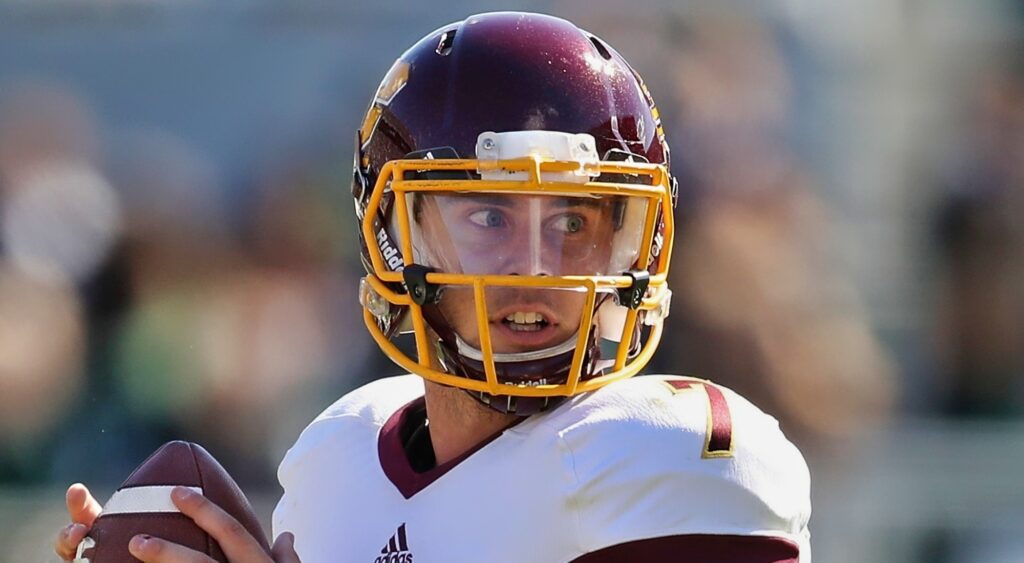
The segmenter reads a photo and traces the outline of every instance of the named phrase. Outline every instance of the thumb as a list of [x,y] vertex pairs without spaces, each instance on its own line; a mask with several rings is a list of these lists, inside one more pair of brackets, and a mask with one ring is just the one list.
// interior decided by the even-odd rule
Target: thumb
[[284,532],[277,537],[272,548],[271,552],[275,563],[302,563],[294,549],[294,537],[292,533],[288,532]]
[[94,520],[98,517],[101,512],[102,508],[98,501],[93,497],[85,485],[79,483],[75,483],[68,488],[66,495],[66,503],[68,512],[72,522],[84,524],[87,526],[91,526]]

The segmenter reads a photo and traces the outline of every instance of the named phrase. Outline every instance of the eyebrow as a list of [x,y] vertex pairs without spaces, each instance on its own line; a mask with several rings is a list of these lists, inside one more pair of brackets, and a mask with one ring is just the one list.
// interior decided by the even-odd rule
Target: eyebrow
[[556,197],[554,203],[555,206],[561,208],[581,207],[600,208],[606,203],[603,198],[581,197]]
[[509,196],[493,194],[472,194],[462,195],[460,194],[458,199],[472,202],[478,204],[484,204],[503,207],[513,207],[513,204]]
[[[561,209],[577,207],[600,208],[608,202],[605,198],[580,197],[552,196],[539,196],[550,199],[553,206]],[[477,204],[490,205],[498,207],[510,208],[515,207],[511,196],[498,194],[459,194],[459,200],[468,201]]]

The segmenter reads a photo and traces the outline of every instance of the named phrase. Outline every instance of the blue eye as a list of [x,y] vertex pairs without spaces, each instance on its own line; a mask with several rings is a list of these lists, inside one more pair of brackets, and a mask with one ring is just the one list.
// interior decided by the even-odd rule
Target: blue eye
[[468,217],[471,222],[481,227],[494,228],[505,225],[505,217],[498,209],[484,209],[471,213]]
[[581,215],[569,213],[559,216],[553,221],[551,227],[556,230],[563,233],[572,234],[580,232],[583,228],[585,224],[585,220]]

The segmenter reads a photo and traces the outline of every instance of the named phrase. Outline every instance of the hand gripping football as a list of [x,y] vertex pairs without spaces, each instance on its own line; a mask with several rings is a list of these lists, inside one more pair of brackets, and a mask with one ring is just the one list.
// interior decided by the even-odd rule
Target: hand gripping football
[[200,493],[238,520],[269,554],[269,545],[251,505],[229,474],[207,451],[197,444],[181,441],[172,441],[162,446],[141,464],[114,493],[79,546],[76,563],[133,563],[138,561],[128,552],[128,542],[136,534],[147,534],[177,543],[205,554],[217,561],[227,563],[226,558],[216,541],[184,514],[180,513],[171,500],[170,493],[174,486],[187,486]]

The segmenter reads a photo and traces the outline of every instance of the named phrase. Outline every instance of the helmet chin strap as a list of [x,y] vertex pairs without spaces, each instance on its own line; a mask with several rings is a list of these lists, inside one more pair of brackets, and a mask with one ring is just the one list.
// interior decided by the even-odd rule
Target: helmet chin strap
[[[568,339],[562,343],[551,347],[533,351],[513,353],[492,353],[493,359],[495,363],[508,363],[532,361],[558,356],[576,348],[579,330]],[[455,336],[456,340],[457,352],[464,357],[484,363],[483,351],[467,344],[456,332]]]

